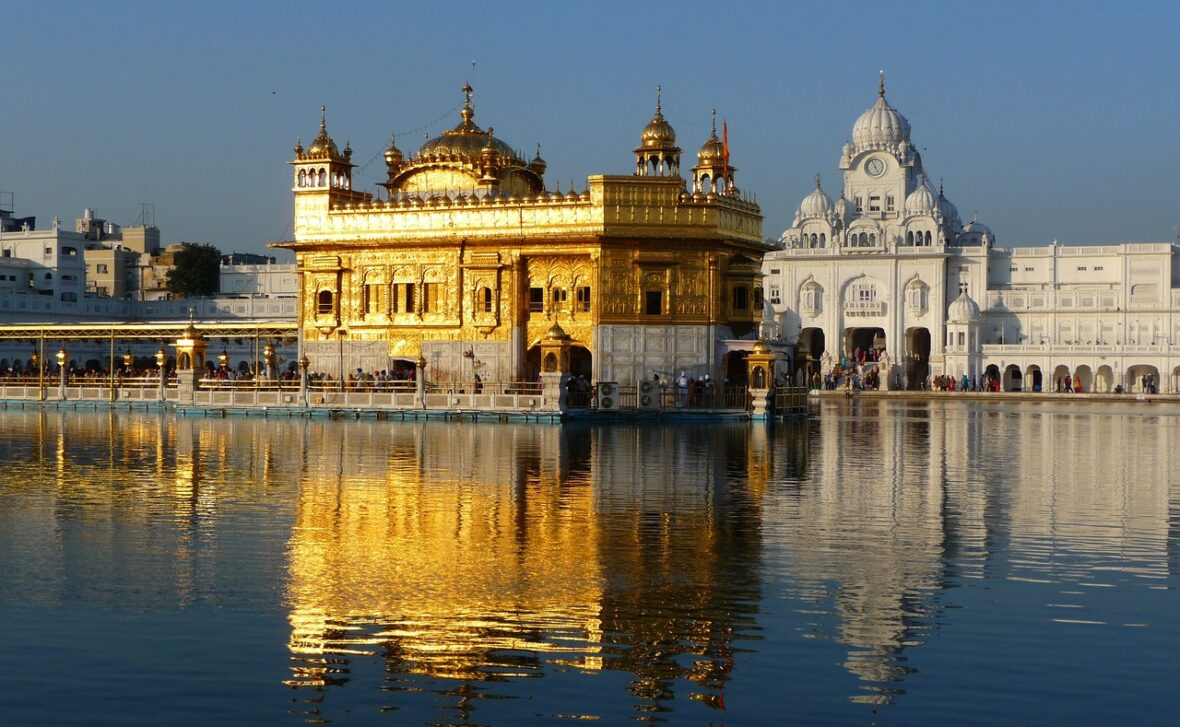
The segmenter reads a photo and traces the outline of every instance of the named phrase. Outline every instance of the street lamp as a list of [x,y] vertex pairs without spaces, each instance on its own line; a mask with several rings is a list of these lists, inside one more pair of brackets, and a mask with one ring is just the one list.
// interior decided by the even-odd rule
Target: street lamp
[[134,362],[134,355],[129,347],[122,358],[125,369],[130,369]]
[[305,407],[308,405],[309,368],[311,363],[307,356],[303,355],[298,361],[298,365],[300,372],[300,394]]
[[158,369],[159,382],[158,387],[158,399],[162,402],[166,399],[166,377],[167,375],[165,365],[167,361],[167,355],[162,345],[161,347],[155,354],[155,359]]
[[68,361],[68,355],[64,347],[57,352],[55,357],[59,367],[59,398],[64,401],[66,398],[66,387],[67,373],[66,364]]
[[229,361],[229,356],[227,348],[223,347],[223,351],[218,355],[218,359],[221,369],[228,369]]

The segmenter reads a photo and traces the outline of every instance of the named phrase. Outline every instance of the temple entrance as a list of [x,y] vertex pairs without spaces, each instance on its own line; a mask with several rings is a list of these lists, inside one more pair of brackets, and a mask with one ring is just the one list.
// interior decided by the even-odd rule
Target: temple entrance
[[749,352],[745,351],[733,351],[725,355],[725,383],[729,386],[743,386],[747,385],[748,379],[748,374],[746,362]]
[[1025,370],[1024,381],[1025,388],[1034,392],[1039,392],[1043,391],[1043,374],[1039,367],[1035,365],[1031,365]]
[[1125,390],[1137,393],[1158,393],[1160,384],[1158,368],[1148,365],[1138,365],[1128,368],[1126,375]]
[[586,347],[574,345],[569,348],[570,360],[570,374],[574,376],[582,376],[588,381],[592,381],[593,369],[593,357],[590,351]]
[[1072,377],[1069,368],[1063,365],[1059,365],[1054,368],[1052,383],[1052,391],[1057,392],[1064,391],[1066,386],[1065,379],[1069,375],[1071,379],[1071,389],[1072,387]]
[[906,341],[907,357],[905,363],[905,367],[907,382],[905,388],[912,390],[923,389],[929,376],[929,358],[931,350],[931,339],[929,330],[925,328],[910,328],[906,334]]
[[[820,362],[825,351],[825,337],[822,328],[806,328],[801,331],[795,357],[795,380],[801,384],[808,383],[817,372],[821,376],[828,372],[822,372]],[[801,372],[803,381],[798,380]]]
[[986,367],[984,374],[984,391],[1001,391],[1000,384],[1001,375],[998,365],[992,364]]
[[1074,391],[1082,393],[1091,393],[1093,390],[1093,375],[1089,366],[1085,365],[1081,365],[1076,370],[1074,374]]
[[1003,389],[1006,391],[1015,392],[1022,391],[1023,387],[1023,376],[1018,365],[1013,364],[1005,368],[1003,376]]
[[533,346],[527,350],[523,364],[522,381],[531,382],[539,381],[541,369],[541,354],[539,346]]
[[1103,365],[1098,368],[1095,379],[1094,390],[1101,393],[1110,393],[1114,385],[1114,376],[1112,368],[1108,365]]
[[843,355],[853,362],[876,361],[881,351],[885,351],[886,345],[885,331],[881,328],[847,328],[844,335],[844,351]]

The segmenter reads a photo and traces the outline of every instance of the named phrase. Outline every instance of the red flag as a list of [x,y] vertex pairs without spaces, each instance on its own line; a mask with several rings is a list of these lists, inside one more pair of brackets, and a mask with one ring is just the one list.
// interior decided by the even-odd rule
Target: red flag
[[728,177],[728,172],[730,163],[730,159],[728,139],[727,121],[723,120],[723,154],[726,174]]

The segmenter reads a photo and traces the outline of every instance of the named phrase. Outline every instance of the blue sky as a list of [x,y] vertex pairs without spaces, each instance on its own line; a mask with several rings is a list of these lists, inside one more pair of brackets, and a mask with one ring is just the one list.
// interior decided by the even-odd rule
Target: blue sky
[[379,155],[394,130],[404,152],[456,123],[461,87],[476,60],[476,122],[523,152],[541,143],[549,184],[582,186],[589,173],[629,174],[639,134],[653,112],[656,84],[663,85],[663,108],[690,165],[709,132],[710,108],[727,120],[738,186],[756,195],[765,215],[764,236],[778,238],[819,171],[830,194],[839,194],[838,157],[857,116],[875,100],[878,69],[886,69],[888,100],[908,118],[932,180],[940,180],[966,220],[976,211],[1005,245],[1173,240],[1180,220],[1177,178],[1180,118],[1180,4],[1024,3],[672,3],[435,3],[163,2],[63,3],[15,3],[5,11],[0,54],[0,190],[14,193],[17,215],[37,214],[39,227],[59,215],[68,225],[89,205],[112,222],[134,224],[143,201],[153,203],[164,241],[210,241],[225,250],[255,251],[292,234],[288,162],[296,136],[315,137],[321,103],[328,107],[329,130],[340,144],[350,139],[360,166],[353,185],[370,190],[383,174]]

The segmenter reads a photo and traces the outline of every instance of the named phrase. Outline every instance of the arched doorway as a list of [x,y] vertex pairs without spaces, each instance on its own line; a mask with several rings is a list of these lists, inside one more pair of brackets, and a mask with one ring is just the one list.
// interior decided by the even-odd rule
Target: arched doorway
[[1041,369],[1036,364],[1027,366],[1024,376],[1024,385],[1025,389],[1034,392],[1043,392],[1043,375]]
[[418,373],[417,368],[417,362],[409,359],[393,359],[391,363],[392,369],[392,375],[395,381],[415,381]]
[[1068,367],[1064,365],[1059,365],[1055,367],[1051,383],[1052,391],[1057,392],[1063,391],[1065,384],[1065,377],[1070,375],[1070,371]]
[[1023,387],[1023,375],[1018,365],[1013,364],[1006,367],[1003,373],[1003,389],[1006,391],[1015,392],[1022,391]]
[[531,382],[539,381],[541,369],[541,354],[539,346],[533,346],[527,350],[524,361],[522,376],[522,381]]
[[1180,392],[1180,365],[1173,370],[1172,375],[1171,387],[1168,393],[1175,393]]
[[1136,365],[1128,368],[1124,385],[1127,391],[1138,393],[1157,393],[1159,388],[1159,376],[1157,367],[1149,365]]
[[921,389],[929,376],[929,358],[931,350],[931,338],[929,330],[925,327],[908,329],[906,335],[907,359],[905,363],[906,374],[908,383],[906,387],[912,390]]
[[845,328],[843,354],[851,361],[873,361],[886,346],[885,332],[882,328],[877,327],[873,328]]
[[804,382],[809,381],[817,372],[822,376],[825,372],[820,371],[820,362],[825,351],[825,336],[822,328],[806,328],[801,331],[796,351],[795,362],[796,369],[795,374],[798,381],[799,371],[803,374]]
[[724,367],[726,384],[730,386],[745,386],[748,382],[748,374],[746,362],[749,352],[745,351],[731,351],[725,355],[725,362]]
[[570,374],[576,376],[582,376],[588,381],[592,380],[593,368],[593,357],[590,351],[586,347],[578,345],[572,345],[569,350],[570,358]]
[[1091,393],[1093,390],[1093,373],[1088,365],[1081,365],[1075,371],[1073,376],[1075,381],[1074,390],[1079,392],[1078,385],[1080,384],[1080,391],[1084,393]]
[[989,391],[1000,391],[1000,383],[1001,375],[998,365],[992,364],[986,367],[984,374],[985,383],[984,390]]
[[1096,373],[1094,385],[1094,391],[1104,393],[1108,393],[1112,391],[1114,384],[1114,376],[1112,368],[1108,365],[1103,365],[1098,368]]

